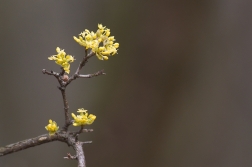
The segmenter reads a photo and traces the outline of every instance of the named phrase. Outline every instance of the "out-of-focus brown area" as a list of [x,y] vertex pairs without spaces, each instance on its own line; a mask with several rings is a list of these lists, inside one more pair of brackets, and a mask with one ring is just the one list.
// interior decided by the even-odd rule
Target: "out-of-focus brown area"
[[[84,49],[71,38],[77,35],[86,28],[95,31],[99,22],[107,26],[120,44],[119,54],[106,61],[100,61],[95,58],[91,59],[82,71],[83,74],[93,73],[104,68],[107,75],[89,79],[79,79],[73,82],[67,89],[67,96],[70,107],[70,112],[76,112],[78,108],[84,108],[97,116],[97,120],[89,128],[93,128],[95,132],[83,134],[81,140],[92,140],[93,144],[84,146],[85,153],[88,167],[109,167],[113,166],[128,167],[137,167],[141,166],[152,167],[182,167],[226,167],[251,166],[252,160],[252,132],[252,108],[251,104],[252,94],[251,80],[252,76],[252,41],[251,2],[247,0],[236,1],[232,0],[212,1],[136,1],[132,0],[122,1],[111,0],[101,1],[84,0],[80,1],[27,1],[10,0],[0,2],[0,60],[1,64],[0,103],[0,146],[2,146],[46,133],[45,127],[50,119],[55,120],[61,127],[64,123],[63,106],[60,92],[57,88],[58,84],[54,77],[41,74],[43,69],[59,71],[59,67],[54,62],[47,60],[48,56],[56,54],[55,47],[65,48],[66,53],[75,56],[76,61],[71,66],[71,73],[75,70],[84,53]],[[0,158],[0,167],[8,167],[77,166],[77,162],[62,159],[68,153],[74,154],[73,149],[68,147],[63,143],[54,142],[12,154]]]

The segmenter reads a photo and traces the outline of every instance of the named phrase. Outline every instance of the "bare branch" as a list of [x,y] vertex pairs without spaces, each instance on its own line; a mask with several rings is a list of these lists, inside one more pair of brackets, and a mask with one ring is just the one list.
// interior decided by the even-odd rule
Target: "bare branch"
[[82,143],[81,142],[77,142],[73,145],[73,149],[74,148],[76,152],[76,156],[78,160],[78,167],[86,167],[85,160],[84,152],[82,147]]
[[[64,142],[68,144],[68,146],[72,146],[75,149],[76,153],[76,157],[82,161],[85,160],[84,154],[82,149],[82,145],[92,143],[92,141],[84,141],[86,142],[75,141],[75,136],[71,133],[66,133],[62,131],[61,131],[59,132],[58,132],[54,135],[49,136],[51,135],[45,134],[41,135],[34,138],[28,139],[4,146],[5,147],[0,147],[0,157],[9,154],[23,150],[28,148],[33,147],[50,142],[57,141],[59,141]],[[79,157],[82,156],[83,154],[83,157]]]
[[84,141],[86,142],[81,142],[82,146],[84,144],[91,144],[93,142],[91,141]]
[[50,71],[50,72],[45,69],[43,69],[42,72],[43,74],[52,75],[56,78],[61,86],[62,88],[63,84],[63,80],[62,82],[61,77],[63,74],[62,73],[66,71],[62,70],[62,72],[60,73],[57,73],[53,71]]
[[79,131],[71,132],[69,133],[72,134],[74,137],[77,133],[78,134],[86,132],[93,132],[93,129],[80,129]]
[[52,75],[56,77],[57,79],[60,75],[60,74],[53,71],[50,71],[50,72],[45,69],[43,69],[42,72],[43,74]]
[[70,118],[69,111],[68,112],[69,106],[66,98],[66,94],[65,89],[61,89],[60,88],[63,99],[64,108],[65,120],[65,124],[63,128],[66,132],[68,128],[70,126],[72,122]]
[[79,131],[74,133],[73,132],[73,136],[75,136],[75,141],[77,142],[78,141],[78,137],[80,133],[82,133],[83,128],[84,130],[84,125],[81,125],[81,127]]
[[65,86],[66,86],[71,83],[71,82],[77,78],[78,78],[78,76],[80,72],[80,71],[83,67],[88,61],[88,59],[95,55],[96,54],[91,51],[87,56],[87,50],[85,50],[85,54],[86,53],[83,59],[80,63],[74,75],[72,75],[66,83]]
[[82,129],[82,132],[93,132],[93,129]]
[[101,75],[106,75],[106,73],[104,73],[104,70],[101,70],[93,74],[79,75],[78,74],[77,78],[90,78]]
[[84,68],[84,65],[89,61],[87,60],[96,54],[91,51],[90,50],[89,54],[87,54],[87,50],[85,50],[85,55],[83,59],[80,63],[79,66],[76,71],[75,74],[79,74],[79,73],[82,68],[83,66]]
[[50,136],[47,134],[46,134],[33,138],[29,139],[17,142],[17,143],[10,144],[6,146],[2,147],[0,147],[0,157],[11,153],[19,151],[32,147],[46,143],[58,140],[58,141],[67,142],[67,138],[62,135],[54,135]]

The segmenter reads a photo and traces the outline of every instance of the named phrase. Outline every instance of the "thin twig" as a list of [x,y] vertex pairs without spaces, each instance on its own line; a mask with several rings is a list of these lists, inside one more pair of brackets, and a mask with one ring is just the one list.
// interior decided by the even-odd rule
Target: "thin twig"
[[82,129],[82,132],[93,132],[93,129]]
[[69,106],[66,98],[66,94],[65,89],[61,89],[61,93],[63,98],[64,109],[65,119],[65,124],[63,128],[66,132],[69,126],[69,124],[70,126],[72,122],[71,121],[68,109],[69,109]]
[[87,56],[87,51],[84,52],[86,53],[83,59],[80,63],[75,73],[76,74],[73,74],[65,84],[65,87],[71,83],[71,82],[77,78],[78,78],[79,73],[82,68],[88,61],[88,59],[95,55],[96,54],[91,51]]
[[81,130],[73,132],[70,132],[70,135],[71,133],[74,137],[77,133],[78,134],[86,132],[93,132],[93,129],[81,129]]
[[78,74],[77,78],[90,78],[101,75],[106,75],[106,73],[104,73],[104,70],[101,70],[93,74],[79,75]]
[[58,75],[60,74],[53,71],[50,71],[50,72],[45,69],[43,69],[42,72],[43,74],[54,75],[56,77],[60,76]]
[[75,133],[73,133],[73,136],[75,136],[75,141],[77,142],[78,141],[78,137],[81,132],[82,134],[83,128],[84,130],[84,125],[81,125],[81,127],[79,131]]
[[67,155],[68,156],[63,158],[66,159],[76,160],[77,159],[76,155],[72,156],[69,152]]
[[[56,78],[61,86],[62,88],[63,84],[63,81],[61,79],[62,73],[63,72],[59,73],[52,71],[50,71],[50,72],[45,69],[43,69],[42,72],[43,74],[52,75]],[[62,71],[64,71],[63,69]]]
[[93,142],[91,141],[84,141],[86,142],[81,142],[82,146],[84,144],[91,144]]

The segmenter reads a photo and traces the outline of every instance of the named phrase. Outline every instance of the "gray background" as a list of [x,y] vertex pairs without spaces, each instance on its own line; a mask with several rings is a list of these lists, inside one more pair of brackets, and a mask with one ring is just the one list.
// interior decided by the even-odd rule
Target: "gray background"
[[[1,78],[0,87],[0,142],[1,146],[47,133],[44,128],[50,118],[55,120],[61,127],[64,123],[63,106],[60,92],[57,88],[58,84],[54,77],[41,74],[42,69],[59,71],[59,67],[54,62],[47,60],[48,56],[53,55],[57,46],[64,48],[67,53],[74,55],[77,60],[71,65],[72,73],[76,68],[79,61],[84,53],[84,49],[75,42],[72,37],[85,29],[96,30],[98,22],[107,26],[120,44],[119,54],[106,61],[102,61],[92,58],[82,71],[83,75],[104,69],[108,75],[90,79],[80,79],[72,83],[67,90],[67,96],[70,107],[70,112],[74,112],[83,107],[97,116],[97,120],[89,127],[95,130],[91,133],[83,134],[80,140],[92,140],[93,144],[84,146],[88,167],[109,167],[113,166],[128,167],[137,167],[141,166],[154,167],[230,167],[251,166],[252,160],[251,110],[252,88],[251,84],[252,70],[251,46],[252,42],[251,1],[247,0],[191,1],[184,0],[178,1],[120,0],[65,0],[57,1],[1,0],[0,5],[0,57],[1,67],[0,74]],[[69,152],[74,155],[74,150],[59,142],[53,142],[8,155],[0,158],[0,167],[8,167],[77,166],[77,162],[62,159]]]

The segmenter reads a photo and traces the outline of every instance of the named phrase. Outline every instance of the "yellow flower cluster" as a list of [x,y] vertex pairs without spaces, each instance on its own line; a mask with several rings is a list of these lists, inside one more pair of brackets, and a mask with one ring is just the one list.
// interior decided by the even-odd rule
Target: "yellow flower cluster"
[[53,122],[50,118],[49,123],[46,127],[45,125],[45,128],[48,132],[49,130],[49,135],[54,135],[59,128],[57,125],[57,124],[54,120]]
[[74,120],[73,126],[89,125],[93,123],[96,118],[96,116],[92,114],[88,115],[87,110],[84,110],[84,108],[80,108],[82,109],[78,109],[77,113],[78,112],[81,114],[76,116],[73,112],[72,115],[72,116]]
[[96,57],[97,56],[99,60],[108,60],[108,56],[116,54],[119,46],[119,43],[114,43],[115,39],[114,36],[110,36],[110,29],[109,29],[105,27],[102,24],[98,24],[98,29],[95,34],[92,30],[91,33],[89,30],[85,29],[85,31],[79,34],[79,38],[75,37],[76,36],[73,37],[76,42],[83,46],[87,49],[92,49],[92,52],[96,53]]
[[60,65],[65,71],[65,72],[69,74],[70,70],[70,64],[68,64],[74,61],[74,60],[73,56],[69,55],[66,55],[66,53],[58,47],[56,49],[57,54],[58,53],[57,55],[53,55],[47,58],[50,60],[55,60],[56,64]]

